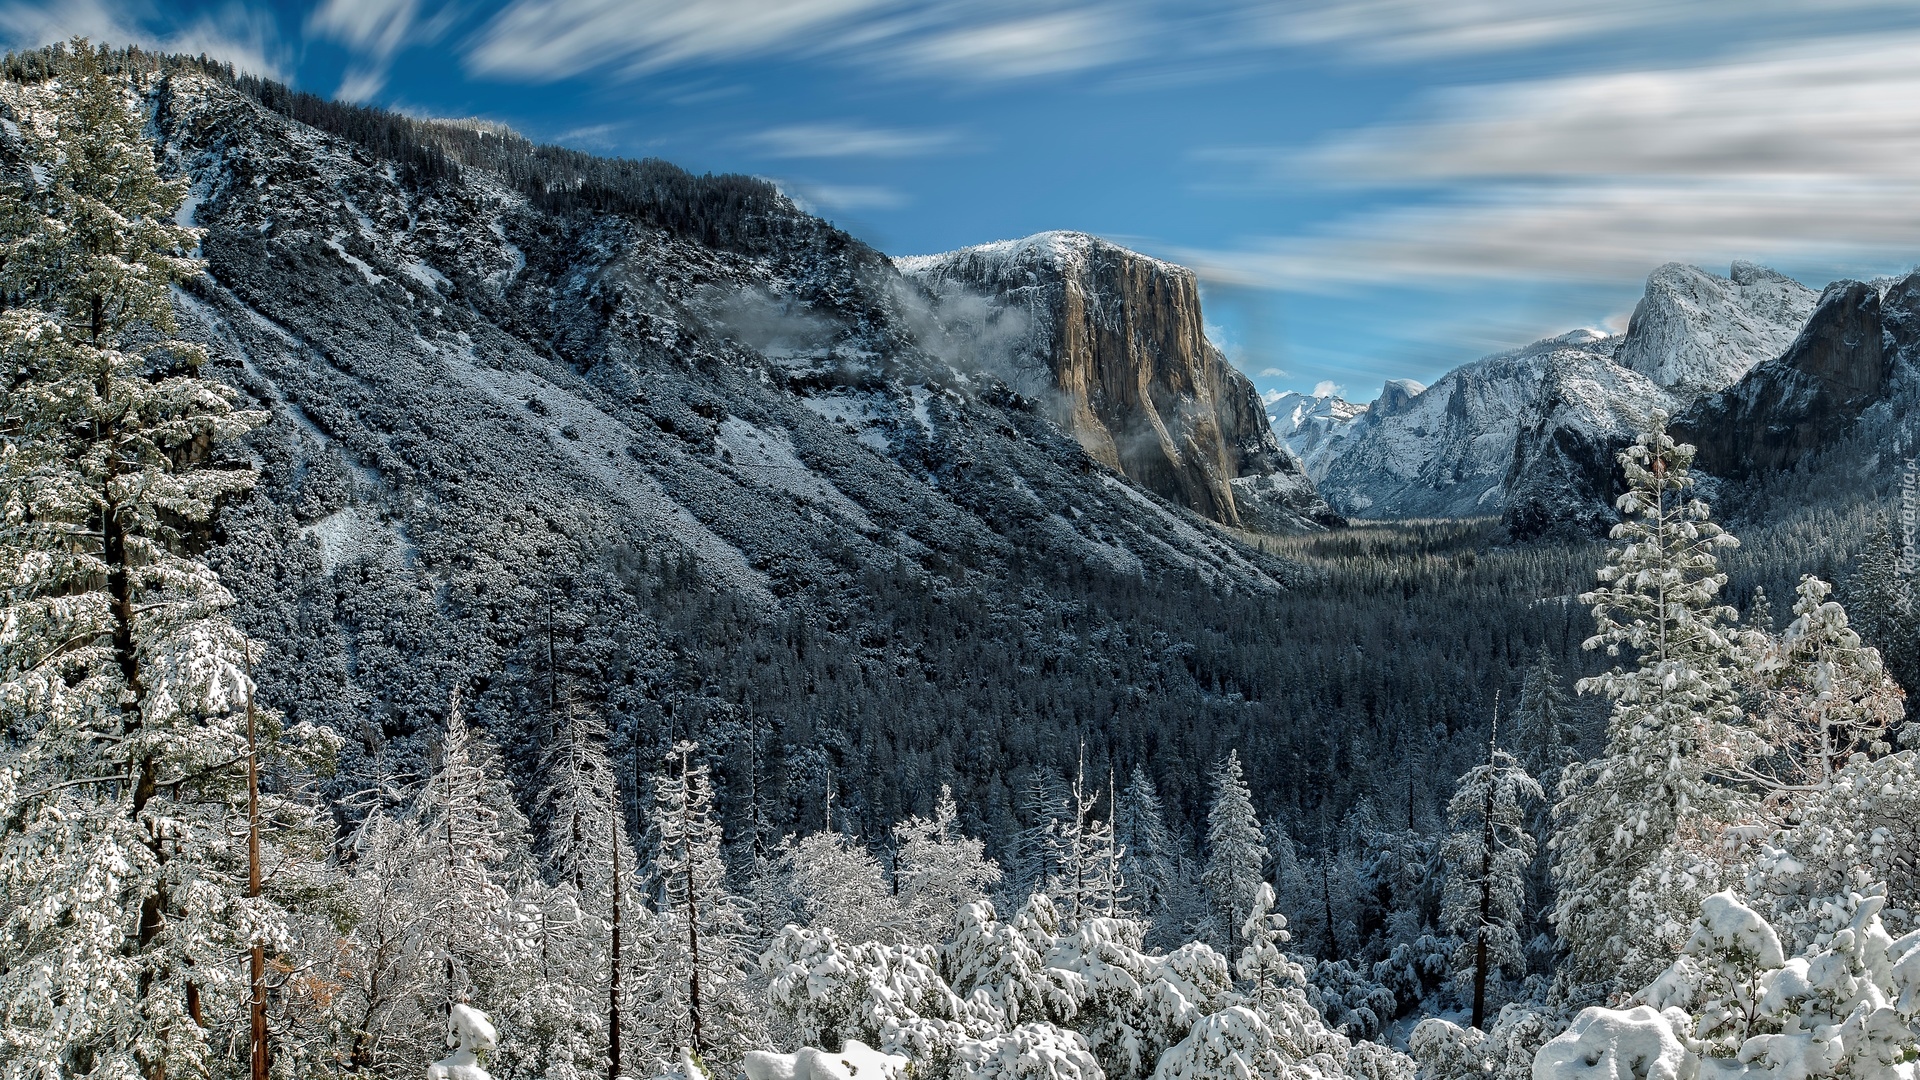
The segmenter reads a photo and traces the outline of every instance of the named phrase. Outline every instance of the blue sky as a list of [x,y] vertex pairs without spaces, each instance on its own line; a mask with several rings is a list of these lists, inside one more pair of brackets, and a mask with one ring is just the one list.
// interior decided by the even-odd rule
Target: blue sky
[[1057,228],[1086,230],[1199,269],[1214,336],[1264,390],[1332,387],[1366,401],[1389,376],[1431,381],[1456,363],[1578,326],[1622,329],[1647,271],[1671,259],[1722,271],[1734,257],[1767,262],[1812,283],[1910,269],[1920,254],[1920,7],[1909,0],[1283,0],[1023,0],[322,0],[318,3],[0,0],[0,39],[24,47],[74,35],[215,54],[307,89],[430,116],[487,116],[536,138],[609,154],[663,157],[696,171],[736,171],[771,177],[808,206],[891,254],[918,254]]

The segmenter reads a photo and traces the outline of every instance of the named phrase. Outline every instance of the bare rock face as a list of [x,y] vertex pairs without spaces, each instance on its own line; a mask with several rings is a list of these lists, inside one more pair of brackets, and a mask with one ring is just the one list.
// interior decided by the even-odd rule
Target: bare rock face
[[896,259],[901,271],[927,289],[936,320],[998,356],[1002,375],[1022,394],[1040,401],[1090,456],[1157,494],[1223,524],[1275,532],[1316,527],[1340,520],[1315,491],[1298,458],[1275,438],[1254,387],[1205,336],[1194,273],[1084,234],[1056,232],[937,255]]
[[1726,278],[1693,266],[1673,262],[1657,268],[1650,276],[1615,359],[1618,364],[1643,374],[1684,401],[1728,387],[1759,362],[1778,356],[1792,341],[1812,311],[1818,294],[1790,278],[1750,262],[1735,262]]
[[1866,409],[1885,397],[1898,357],[1913,354],[1920,341],[1920,272],[1883,287],[1855,281],[1836,282],[1826,289],[1804,328],[1783,354],[1756,366],[1736,384],[1698,401],[1674,425],[1676,436],[1696,444],[1698,466],[1721,477],[1737,479],[1794,466],[1802,457],[1839,437]]

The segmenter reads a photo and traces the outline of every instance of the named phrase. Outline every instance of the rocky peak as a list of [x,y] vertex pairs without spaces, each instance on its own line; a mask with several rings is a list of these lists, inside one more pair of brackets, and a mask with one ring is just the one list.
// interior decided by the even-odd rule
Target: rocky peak
[[1415,398],[1425,391],[1425,385],[1410,379],[1389,379],[1384,384],[1381,394],[1366,410],[1371,414],[1378,417],[1399,415],[1411,408]]
[[1828,285],[1800,333],[1781,355],[1756,366],[1734,386],[1701,399],[1675,422],[1676,435],[1697,445],[1699,466],[1722,477],[1739,478],[1788,467],[1841,434],[1859,415],[1885,395],[1899,357],[1911,357],[1920,342],[1920,273],[1879,285],[1848,280]]
[[1816,293],[1792,279],[1754,263],[1736,262],[1726,278],[1687,264],[1669,263],[1652,271],[1615,358],[1686,401],[1731,385],[1757,363],[1778,355],[1794,338],[1814,307]]
[[995,368],[1022,394],[1044,403],[1054,420],[1094,458],[1154,492],[1223,524],[1275,531],[1339,520],[1314,491],[1301,463],[1273,434],[1255,388],[1205,336],[1196,279],[1191,271],[1082,233],[1054,232],[937,255],[896,259],[902,272],[925,288],[937,321],[977,345],[976,362]]

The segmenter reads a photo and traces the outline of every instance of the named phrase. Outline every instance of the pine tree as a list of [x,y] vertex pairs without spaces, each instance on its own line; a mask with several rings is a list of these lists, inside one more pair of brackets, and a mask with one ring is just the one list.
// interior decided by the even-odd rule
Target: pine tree
[[1774,752],[1734,769],[1734,774],[1767,793],[1776,803],[1833,786],[1835,775],[1854,753],[1884,754],[1891,749],[1887,736],[1904,715],[1904,694],[1885,671],[1878,650],[1865,644],[1850,626],[1846,609],[1830,598],[1832,587],[1815,576],[1805,575],[1796,590],[1795,618],[1756,670],[1764,686],[1755,727]]
[[707,766],[698,760],[699,746],[683,740],[674,745],[655,784],[654,852],[650,873],[654,900],[655,964],[641,996],[667,1020],[669,1044],[655,1048],[663,1061],[685,1047],[709,1062],[729,1062],[754,1043],[758,1021],[746,985],[755,966],[745,914],[747,903],[729,890],[721,850],[721,829],[713,818],[714,798]]
[[1526,894],[1526,872],[1534,854],[1534,838],[1527,829],[1528,805],[1544,799],[1540,786],[1512,755],[1498,749],[1496,735],[1489,740],[1489,758],[1462,777],[1448,806],[1449,833],[1440,850],[1446,876],[1442,897],[1442,924],[1459,942],[1452,965],[1457,979],[1471,991],[1471,1027],[1485,1029],[1489,980],[1497,970],[1516,980],[1525,973],[1526,963],[1519,931],[1523,923]]
[[1014,837],[1006,853],[1010,873],[1006,881],[1006,899],[1010,907],[1019,908],[1031,894],[1048,890],[1062,871],[1064,864],[1060,828],[1070,815],[1071,795],[1066,784],[1057,776],[1036,771],[1029,779],[1021,794],[1020,811],[1027,823]]
[[1163,806],[1153,782],[1141,767],[1136,766],[1120,795],[1115,817],[1115,842],[1122,851],[1121,872],[1134,907],[1150,924],[1149,941],[1156,941],[1180,930],[1179,924],[1187,915],[1184,898],[1186,872],[1181,852],[1165,822]]
[[1561,769],[1576,759],[1579,733],[1572,721],[1572,712],[1550,652],[1542,646],[1523,683],[1518,707],[1514,714],[1515,737],[1513,742],[1522,765],[1545,788],[1557,783]]
[[1664,431],[1665,416],[1655,412],[1651,428],[1619,456],[1631,486],[1618,502],[1624,520],[1616,526],[1599,587],[1580,598],[1593,607],[1598,632],[1584,644],[1614,657],[1637,653],[1638,663],[1580,681],[1578,691],[1604,693],[1613,700],[1606,748],[1599,758],[1566,769],[1555,813],[1556,926],[1567,952],[1557,986],[1576,1001],[1642,985],[1671,961],[1714,874],[1715,830],[1744,814],[1735,793],[1708,777],[1714,761],[1723,769],[1754,754],[1754,740],[1734,726],[1742,719],[1735,684],[1746,656],[1732,624],[1736,614],[1719,600],[1726,579],[1716,554],[1738,543],[1710,520],[1707,505],[1689,496],[1692,447],[1675,443]]
[[[201,272],[188,253],[197,234],[173,222],[186,185],[161,179],[134,100],[85,41],[74,42],[71,68],[59,82],[23,92],[19,130],[36,167],[30,184],[0,191],[0,352],[0,604],[0,723],[12,736],[0,762],[0,890],[12,907],[0,932],[0,1011],[8,1070],[24,1075],[186,1076],[209,1068],[212,1016],[245,1016],[246,982],[230,958],[286,942],[286,913],[271,895],[248,897],[246,854],[227,829],[246,814],[247,643],[225,615],[234,601],[212,570],[189,555],[189,530],[210,520],[219,502],[252,486],[251,470],[210,464],[208,452],[266,421],[264,413],[235,410],[233,391],[196,374],[205,354],[174,336],[169,289]],[[284,744],[314,759],[332,749],[325,735],[304,727]]]
[[[555,1039],[585,1032],[611,1080],[623,1072],[623,1037],[633,1024],[631,967],[636,956],[634,928],[641,913],[630,890],[636,861],[628,841],[617,778],[606,752],[606,732],[597,715],[568,702],[540,769],[544,784],[534,803],[543,822],[544,875],[557,886],[541,918],[540,968],[542,985],[557,996],[548,1010],[565,1014],[551,1020]],[[550,1052],[584,1064],[589,1048],[565,1046]]]
[[1905,565],[1901,549],[1892,530],[1882,530],[1872,537],[1838,594],[1852,616],[1852,625],[1867,643],[1878,648],[1891,676],[1905,689],[1920,687],[1920,617],[1916,617],[1911,568]]
[[1268,854],[1236,752],[1232,751],[1215,773],[1215,796],[1208,816],[1207,860],[1201,881],[1208,894],[1216,924],[1228,931],[1221,935],[1232,948],[1241,945],[1241,925],[1252,906],[1263,880]]
[[940,941],[951,935],[963,906],[984,899],[1002,878],[1000,868],[985,855],[984,844],[960,831],[957,806],[950,787],[943,785],[931,820],[913,816],[895,826],[893,834],[897,849],[893,881],[907,920],[916,929],[915,941]]
[[415,850],[412,855],[416,893],[423,902],[426,949],[441,976],[437,992],[445,1005],[470,1001],[496,1009],[513,987],[513,978],[532,958],[542,900],[530,860],[531,840],[527,822],[517,808],[496,748],[468,726],[456,692],[450,701],[446,731],[439,750],[437,766],[420,790],[413,808]]
[[1110,805],[1107,822],[1095,818],[1098,796],[1086,779],[1083,748],[1069,792],[1068,816],[1056,824],[1055,836],[1060,867],[1049,889],[1069,929],[1077,926],[1082,919],[1099,916],[1112,917],[1120,914],[1124,884],[1120,876],[1121,850],[1116,846]]

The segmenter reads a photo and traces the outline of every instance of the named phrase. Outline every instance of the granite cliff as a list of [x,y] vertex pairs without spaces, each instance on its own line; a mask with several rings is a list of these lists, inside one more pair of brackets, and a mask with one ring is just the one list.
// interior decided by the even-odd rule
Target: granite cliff
[[1091,456],[1157,494],[1223,524],[1265,531],[1286,531],[1337,523],[1338,517],[1316,493],[1298,458],[1276,439],[1251,381],[1232,367],[1205,335],[1196,278],[1191,271],[1080,233],[1057,232],[930,256],[895,259],[903,272],[926,289],[940,325],[991,345],[987,357],[1022,393],[1044,402],[1051,415]]

